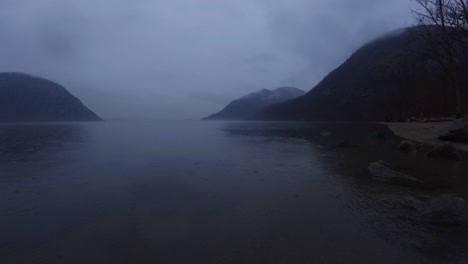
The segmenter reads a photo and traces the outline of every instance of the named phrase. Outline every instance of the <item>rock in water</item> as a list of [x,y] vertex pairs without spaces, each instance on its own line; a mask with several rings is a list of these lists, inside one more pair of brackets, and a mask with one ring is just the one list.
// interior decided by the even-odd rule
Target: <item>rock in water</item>
[[419,198],[420,197],[406,196],[394,196],[396,197],[391,197],[382,199],[380,200],[380,204],[385,207],[391,209],[406,209],[415,210],[419,212],[421,212],[424,205],[424,200]]
[[422,210],[422,216],[427,220],[438,223],[443,224],[456,224],[465,221],[464,217],[466,201],[464,199],[451,194],[446,194],[430,199],[425,205]]
[[442,140],[460,142],[468,143],[468,120],[464,119],[458,119],[453,122],[450,125],[439,137],[440,140]]
[[410,152],[415,151],[417,151],[419,149],[419,145],[415,142],[409,140],[405,140],[400,143],[399,147],[398,147],[400,151]]
[[419,182],[418,181],[415,177],[396,171],[396,169],[392,165],[387,163],[383,161],[379,161],[377,162],[371,163],[368,168],[369,172],[372,174],[375,179],[385,181],[406,182],[413,183]]
[[349,141],[345,140],[341,141],[340,141],[337,143],[332,144],[328,146],[329,148],[334,149],[340,149],[352,147],[352,145]]
[[439,214],[455,216],[460,216],[464,209],[466,202],[464,199],[450,194],[445,194],[440,196],[430,199],[424,209],[423,213],[429,215],[439,215]]
[[466,201],[462,198],[452,194],[444,194],[432,198],[424,196],[420,197],[407,196],[381,200],[383,205],[389,208],[409,209],[414,211],[421,220],[432,222],[434,224],[451,225],[468,224],[468,209]]
[[427,153],[426,153],[425,157],[429,159],[437,158],[441,159],[459,161],[463,160],[463,157],[460,152],[455,149],[451,144],[446,143],[438,146],[434,148]]

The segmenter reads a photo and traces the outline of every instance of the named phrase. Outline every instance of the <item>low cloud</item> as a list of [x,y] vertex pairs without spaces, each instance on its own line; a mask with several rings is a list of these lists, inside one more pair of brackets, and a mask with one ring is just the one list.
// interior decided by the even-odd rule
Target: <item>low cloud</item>
[[20,71],[49,78],[62,84],[104,118],[199,118],[217,110],[234,98],[256,90],[287,85],[309,90],[331,70],[342,62],[360,45],[390,30],[409,25],[411,21],[410,9],[411,1],[405,0],[384,1],[380,0],[332,0],[328,1],[292,0],[271,1],[263,0],[145,0],[137,1],[115,0],[0,0],[0,57],[0,71]]

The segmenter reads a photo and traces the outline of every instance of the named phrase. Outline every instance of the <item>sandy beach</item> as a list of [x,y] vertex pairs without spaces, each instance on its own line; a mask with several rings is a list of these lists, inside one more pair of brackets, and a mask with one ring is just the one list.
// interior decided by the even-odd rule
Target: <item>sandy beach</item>
[[[449,126],[451,122],[411,122],[389,123],[382,123],[389,127],[395,134],[399,136],[413,141],[425,144],[430,145],[441,143],[444,141],[439,140],[438,137],[443,131],[443,130]],[[468,144],[455,142],[451,142],[451,144],[460,150],[464,152],[468,152]]]

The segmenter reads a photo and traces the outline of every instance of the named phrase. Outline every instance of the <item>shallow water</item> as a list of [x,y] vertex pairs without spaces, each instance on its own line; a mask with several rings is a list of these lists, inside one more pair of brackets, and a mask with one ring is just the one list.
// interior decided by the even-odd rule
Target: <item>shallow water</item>
[[[416,157],[407,156],[395,158],[395,145],[400,141],[381,126],[369,124],[282,123],[266,122],[104,122],[94,123],[0,125],[0,263],[468,263],[468,234],[466,226],[440,226],[425,222],[388,202],[403,195],[431,195],[435,193],[458,192],[466,187],[462,181],[455,185],[449,178],[441,188],[418,188],[375,182],[366,171],[368,163],[382,159],[420,164],[420,168],[429,168]],[[457,177],[466,169],[464,164],[451,171]],[[375,136],[379,133],[385,134],[383,138]]]

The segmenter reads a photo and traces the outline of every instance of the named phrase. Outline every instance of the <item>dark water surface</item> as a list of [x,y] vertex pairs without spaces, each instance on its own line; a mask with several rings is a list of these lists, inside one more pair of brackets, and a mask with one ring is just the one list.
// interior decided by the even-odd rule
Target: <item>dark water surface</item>
[[[382,126],[369,124],[270,123],[228,122],[104,122],[93,123],[0,125],[0,263],[344,263],[468,263],[468,234],[466,226],[436,226],[408,216],[405,211],[390,208],[381,202],[385,198],[402,195],[430,194],[447,191],[461,193],[468,188],[461,180],[453,185],[451,175],[443,187],[418,189],[377,182],[365,171],[368,163],[382,159],[391,160],[398,140]],[[400,162],[419,159],[405,156]],[[434,172],[427,164],[420,166]]]

